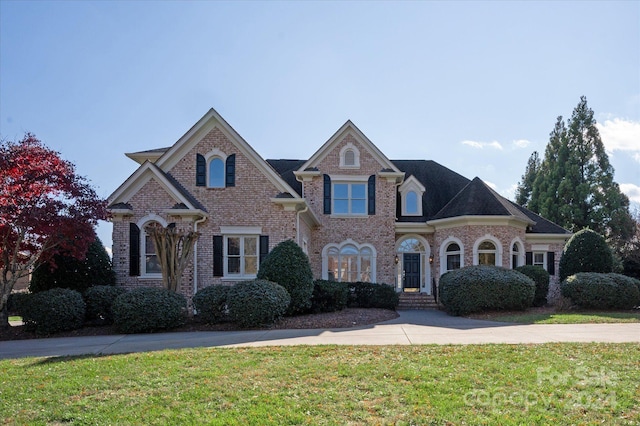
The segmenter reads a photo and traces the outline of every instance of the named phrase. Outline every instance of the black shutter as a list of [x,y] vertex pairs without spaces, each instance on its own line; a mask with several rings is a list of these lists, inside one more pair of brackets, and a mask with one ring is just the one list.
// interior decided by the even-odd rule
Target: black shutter
[[547,270],[550,275],[555,275],[555,253],[551,251],[547,253]]
[[206,162],[204,157],[200,154],[196,154],[196,186],[206,186]]
[[233,155],[228,156],[226,160],[225,179],[225,187],[235,187],[235,154],[231,154]]
[[375,215],[376,202],[375,197],[375,184],[376,180],[375,175],[371,175],[368,180],[368,215]]
[[129,259],[130,267],[129,276],[140,276],[140,230],[135,223],[130,223],[129,254]]
[[268,254],[269,252],[269,236],[265,235],[261,236],[260,235],[259,246],[259,264],[261,264]]
[[168,228],[172,229],[176,227],[176,223],[170,223],[167,225],[167,229]]
[[525,264],[528,265],[533,265],[533,252],[526,252],[525,260]]
[[213,236],[213,277],[219,277],[223,276],[224,272],[223,265],[223,236]]
[[324,203],[324,214],[331,214],[331,180],[330,176],[325,174],[324,176],[323,174],[323,180],[324,193],[323,197]]

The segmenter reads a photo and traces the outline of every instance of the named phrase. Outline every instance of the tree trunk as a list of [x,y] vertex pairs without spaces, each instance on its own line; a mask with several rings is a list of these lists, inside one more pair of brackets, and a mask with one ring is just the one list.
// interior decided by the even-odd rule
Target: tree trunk
[[8,319],[9,319],[8,312],[8,307],[6,303],[5,304],[4,308],[0,310],[0,329],[8,329],[10,326]]

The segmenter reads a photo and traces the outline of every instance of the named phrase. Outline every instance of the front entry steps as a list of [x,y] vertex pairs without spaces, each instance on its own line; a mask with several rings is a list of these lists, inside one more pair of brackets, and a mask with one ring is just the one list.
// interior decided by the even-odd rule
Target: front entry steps
[[399,294],[399,304],[397,308],[399,310],[409,310],[432,309],[438,309],[438,304],[437,304],[433,295],[429,295],[424,293],[407,292],[403,292]]

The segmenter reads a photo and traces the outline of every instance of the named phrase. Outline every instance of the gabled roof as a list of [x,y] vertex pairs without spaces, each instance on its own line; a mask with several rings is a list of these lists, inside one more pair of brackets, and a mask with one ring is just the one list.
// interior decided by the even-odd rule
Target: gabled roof
[[401,216],[400,201],[398,198],[398,221],[403,222],[424,222],[432,218],[458,193],[470,182],[468,179],[440,164],[434,161],[428,160],[392,160],[393,164],[408,177],[413,175],[425,188],[425,192],[422,199],[422,208],[423,216],[405,217]]
[[285,181],[290,186],[301,196],[302,194],[302,184],[295,178],[294,172],[298,170],[305,162],[305,160],[300,160],[280,159],[276,160],[272,159],[267,159],[266,161]]
[[432,220],[436,220],[464,216],[510,216],[531,224],[535,222],[517,208],[508,200],[498,194],[480,179],[476,177],[467,185],[434,216]]
[[[162,186],[165,190],[174,200],[176,205],[184,205],[187,209],[197,211],[205,211],[204,207],[184,188],[169,174],[163,172],[156,164],[146,161],[122,184],[108,197],[110,209],[116,209],[123,205],[127,205],[131,198],[148,182],[152,179]],[[168,210],[173,206],[166,206]]]
[[400,172],[396,167],[349,119],[344,125],[340,127],[336,133],[312,155],[310,159],[297,170],[301,172],[311,168],[315,168],[344,138],[348,133],[352,134],[355,138],[380,164],[382,170],[386,169],[390,172]]
[[164,148],[160,148],[142,151],[131,153],[126,153],[125,155],[140,164],[142,164],[146,161],[149,161],[153,163],[159,159],[164,153],[170,149],[170,147],[166,147]]
[[291,194],[295,198],[299,198],[299,194],[288,184],[284,181],[281,177],[215,110],[212,107],[202,118],[155,162],[165,172],[170,170],[208,133],[216,127],[222,131],[229,140],[257,169],[261,171],[268,180],[276,187],[278,192],[283,192]]

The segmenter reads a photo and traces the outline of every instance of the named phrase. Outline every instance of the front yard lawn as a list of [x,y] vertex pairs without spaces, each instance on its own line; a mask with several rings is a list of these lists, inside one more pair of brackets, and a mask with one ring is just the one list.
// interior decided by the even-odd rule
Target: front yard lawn
[[8,360],[0,362],[0,424],[272,424],[433,424],[437,425],[482,424],[518,425],[527,424],[638,424],[640,420],[640,344],[545,344],[533,345],[408,346],[303,346],[287,347],[191,349],[121,355]]
[[622,312],[618,311],[581,311],[559,312],[547,309],[537,309],[533,308],[523,312],[510,312],[508,313],[494,312],[475,315],[474,317],[488,320],[506,322],[526,324],[582,324],[605,323],[635,323],[640,322],[640,310]]

